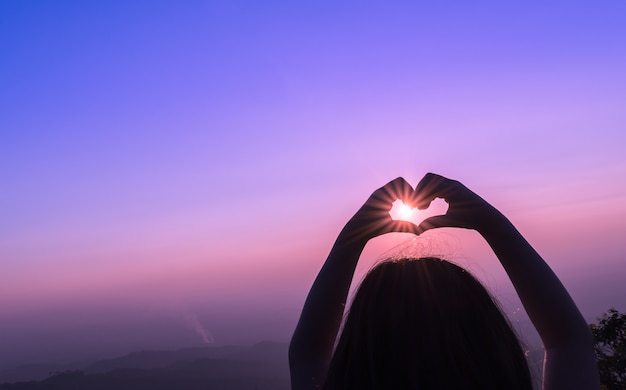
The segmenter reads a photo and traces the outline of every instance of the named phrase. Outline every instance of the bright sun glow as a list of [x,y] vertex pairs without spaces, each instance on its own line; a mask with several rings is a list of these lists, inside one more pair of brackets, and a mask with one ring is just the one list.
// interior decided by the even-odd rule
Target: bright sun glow
[[408,206],[404,204],[402,204],[399,209],[398,212],[399,215],[401,219],[405,219],[406,220],[410,219],[413,214],[413,210]]
[[408,221],[418,225],[425,219],[437,215],[446,215],[448,208],[448,204],[442,199],[435,199],[426,210],[418,210],[415,208],[411,208],[405,204],[400,199],[392,203],[392,207],[389,213],[393,220],[399,220]]
[[414,216],[416,209],[413,209],[405,204],[400,200],[396,200],[393,204],[390,213],[392,219],[397,220],[402,220],[409,221]]

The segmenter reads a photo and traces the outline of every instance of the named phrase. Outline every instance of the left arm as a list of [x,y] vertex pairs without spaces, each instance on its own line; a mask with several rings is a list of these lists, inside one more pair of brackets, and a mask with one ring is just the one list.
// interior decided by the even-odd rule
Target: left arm
[[326,375],[336,339],[341,323],[349,289],[359,258],[367,242],[372,238],[390,232],[416,232],[416,226],[409,222],[391,220],[389,213],[393,203],[397,198],[409,203],[413,200],[413,189],[403,178],[397,178],[375,191],[341,231],[326,261],[315,280],[307,298],[289,347],[289,355],[292,389],[315,389],[322,385]]

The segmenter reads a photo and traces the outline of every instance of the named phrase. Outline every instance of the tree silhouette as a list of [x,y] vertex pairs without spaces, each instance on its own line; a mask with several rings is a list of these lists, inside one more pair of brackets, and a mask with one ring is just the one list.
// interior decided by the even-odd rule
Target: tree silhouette
[[608,312],[599,317],[597,324],[591,324],[591,328],[595,341],[595,348],[601,380],[603,387],[610,390],[617,389],[621,390],[626,388],[626,314],[620,313],[612,307]]

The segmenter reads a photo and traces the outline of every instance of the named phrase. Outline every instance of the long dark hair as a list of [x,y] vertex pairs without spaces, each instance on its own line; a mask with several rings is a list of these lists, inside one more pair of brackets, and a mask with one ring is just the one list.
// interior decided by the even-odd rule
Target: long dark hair
[[353,300],[329,369],[324,389],[532,389],[531,377],[524,352],[516,335],[497,303],[475,277],[459,266],[437,258],[387,260],[373,268],[364,279]]

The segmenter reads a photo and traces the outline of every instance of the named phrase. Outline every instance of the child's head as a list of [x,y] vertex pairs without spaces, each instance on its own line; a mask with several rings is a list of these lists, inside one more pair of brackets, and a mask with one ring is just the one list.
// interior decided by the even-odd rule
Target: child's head
[[488,292],[474,276],[459,266],[437,258],[395,260],[382,262],[371,270],[361,284],[353,300],[329,370],[326,386],[333,389],[398,389],[481,388],[532,389],[530,373],[520,344],[508,321]]

